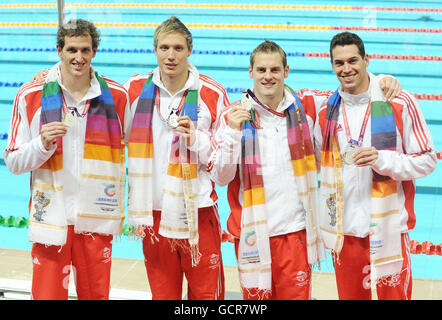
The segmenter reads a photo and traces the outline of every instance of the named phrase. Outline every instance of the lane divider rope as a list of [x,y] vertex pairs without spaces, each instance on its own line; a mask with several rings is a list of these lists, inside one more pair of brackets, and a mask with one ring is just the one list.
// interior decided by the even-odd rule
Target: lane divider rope
[[[401,27],[375,27],[353,26],[339,26],[317,25],[304,25],[282,24],[251,24],[229,23],[184,23],[188,28],[193,29],[249,29],[272,30],[285,30],[308,31],[341,31],[345,30],[358,31],[393,32],[424,33],[442,33],[442,29],[438,28],[423,28]],[[141,28],[156,28],[160,23],[144,23],[104,22],[94,22],[96,27]],[[0,28],[21,27],[58,27],[58,22],[0,22]]]
[[425,241],[421,243],[415,240],[411,240],[410,243],[410,247],[411,253],[416,254],[437,255],[441,256],[442,254],[442,243],[438,244],[433,244],[433,243],[429,241]]
[[[399,60],[433,61],[442,61],[442,56],[422,55],[383,54],[367,54],[367,58],[374,59]],[[252,53],[250,51],[232,50],[193,50],[191,54],[212,55],[244,55],[248,56]],[[97,52],[114,53],[146,53],[154,54],[154,49],[136,49],[114,48],[100,48]],[[56,48],[36,48],[18,47],[14,48],[10,47],[0,47],[0,51],[11,52],[57,52]],[[327,52],[287,52],[287,56],[291,57],[326,58],[330,58],[330,54]]]
[[[188,3],[69,3],[64,6],[70,8],[134,8],[157,9],[171,8],[176,9],[246,9],[277,10],[309,10],[332,11],[390,11],[423,12],[442,12],[442,8],[390,7],[368,6],[330,5],[309,5],[299,4],[295,5],[287,4],[237,4],[229,3],[225,4],[217,3],[214,4],[210,3],[192,4]],[[0,9],[20,9],[53,8],[57,8],[57,4],[32,3],[30,4],[0,4]]]

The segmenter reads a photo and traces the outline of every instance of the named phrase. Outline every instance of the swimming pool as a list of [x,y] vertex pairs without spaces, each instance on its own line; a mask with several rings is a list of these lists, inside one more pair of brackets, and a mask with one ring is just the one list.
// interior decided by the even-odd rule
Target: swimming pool
[[[145,4],[140,1],[106,1],[106,5],[99,1],[67,1],[66,18],[77,17],[89,19],[97,23],[103,37],[94,65],[102,74],[122,83],[134,73],[145,73],[156,66],[152,36],[156,26],[171,15],[176,15],[189,26],[194,38],[194,51],[189,60],[201,71],[225,86],[232,102],[239,98],[241,90],[252,85],[247,72],[250,51],[265,38],[279,43],[287,53],[291,71],[287,82],[292,88],[334,89],[339,85],[331,69],[327,54],[330,37],[346,28],[352,28],[364,39],[367,53],[372,54],[369,70],[374,73],[383,73],[395,75],[407,91],[419,95],[419,103],[431,130],[436,149],[442,151],[442,93],[440,89],[442,74],[440,54],[442,46],[441,18],[442,12],[436,1],[337,1],[337,5],[329,5],[329,1],[266,1],[265,5],[255,1],[242,1],[243,6],[207,1],[176,1],[169,3],[154,1]],[[59,60],[55,47],[55,36],[57,20],[56,0],[37,4],[35,0],[19,1],[6,0],[0,4],[0,63],[3,71],[0,75],[0,149],[4,151],[13,100],[21,83],[26,81],[38,70],[49,67]],[[442,242],[442,220],[438,215],[442,201],[441,163],[433,174],[417,181],[416,209],[417,225],[409,237],[420,242],[429,241],[438,244]],[[0,165],[0,216],[26,217],[29,197],[29,175],[13,176],[4,165]],[[442,279],[442,261],[441,256],[412,255],[414,277]],[[27,229],[0,227],[0,248],[30,249],[31,245],[27,240]],[[142,259],[141,242],[129,240],[124,236],[114,242],[113,256]],[[220,197],[219,208],[223,227],[229,213],[225,187],[216,187]],[[232,243],[223,243],[223,259],[226,265],[236,265]],[[333,271],[330,260],[327,260],[322,271]]]

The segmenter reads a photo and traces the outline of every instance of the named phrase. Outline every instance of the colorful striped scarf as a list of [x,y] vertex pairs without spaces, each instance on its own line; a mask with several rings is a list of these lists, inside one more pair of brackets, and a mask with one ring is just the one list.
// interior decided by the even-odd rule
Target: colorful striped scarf
[[[241,286],[243,290],[258,289],[259,298],[263,298],[271,294],[271,258],[269,240],[267,229],[267,215],[265,207],[266,203],[257,128],[249,120],[243,123],[242,134],[242,174],[244,189],[244,198],[242,214],[240,242],[238,253],[238,261]],[[306,115],[300,100],[292,89],[288,88],[295,98],[295,103],[290,106],[286,112],[288,144],[291,156],[291,163],[293,168],[299,196],[304,206],[307,238],[307,247],[308,261],[310,265],[319,264],[325,255],[324,249],[316,224],[318,220],[317,199],[318,186],[316,164],[312,141]]]
[[[82,170],[80,184],[80,191],[77,203],[77,219],[75,225],[75,232],[96,232],[106,234],[121,234],[124,218],[125,165],[124,154],[124,145],[122,141],[122,129],[110,90],[105,80],[95,73],[101,89],[101,95],[92,99],[87,117],[83,159],[81,163]],[[58,138],[56,142],[57,146],[53,155],[38,169],[33,172],[31,212],[35,210],[30,220],[29,233],[29,240],[50,245],[62,245],[66,242],[67,224],[65,215],[61,214],[65,209],[62,174],[63,164],[63,151],[62,138]],[[49,73],[42,92],[41,103],[40,127],[44,124],[56,121],[61,121],[63,115],[61,89],[57,81],[57,67],[53,67]]]
[[[172,142],[168,168],[163,197],[159,233],[169,239],[173,249],[179,242],[175,239],[189,239],[193,267],[198,264],[201,256],[198,247],[198,197],[197,154],[188,150],[183,139],[174,133]],[[152,82],[153,72],[148,78],[143,86],[135,112],[128,145],[129,185],[128,216],[129,224],[149,227],[153,227],[153,214],[152,175],[153,155],[154,149],[153,145],[152,120],[155,104],[156,91],[160,89]],[[198,117],[197,110],[198,90],[189,90],[180,115],[187,115],[193,122],[196,129]]]
[[[341,100],[338,90],[328,99],[326,115],[323,131],[323,144],[321,152],[320,218],[321,229],[326,247],[334,250],[338,258],[344,242],[343,225],[344,209],[342,173],[342,160],[337,135],[337,122]],[[392,275],[400,272],[402,262],[399,217],[399,208],[397,194],[397,182],[389,177],[379,175],[373,170],[370,233],[370,258],[372,283],[376,283],[378,279]],[[371,144],[378,150],[396,150],[396,125],[392,107],[384,98],[381,90],[376,80],[372,76],[370,85],[371,111]]]

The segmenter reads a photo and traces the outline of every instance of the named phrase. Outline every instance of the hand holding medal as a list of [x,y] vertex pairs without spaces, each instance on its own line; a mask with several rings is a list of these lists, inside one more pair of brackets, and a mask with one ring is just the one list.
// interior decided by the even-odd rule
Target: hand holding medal
[[73,112],[66,112],[68,113],[64,113],[63,117],[62,122],[66,127],[70,128],[74,125],[75,121],[75,115],[74,117]]
[[252,120],[251,111],[250,111],[252,108],[252,104],[250,100],[244,96],[241,100],[239,104],[233,107],[232,108],[227,115],[227,122],[228,126],[234,129],[241,131],[243,122],[248,120]]
[[161,114],[160,109],[160,101],[161,97],[158,89],[156,92],[155,102],[155,106],[157,110],[159,116],[161,120],[165,122],[167,126],[173,130],[174,130],[180,126],[180,122],[179,119],[184,117],[180,117],[179,115],[181,112],[188,93],[188,90],[185,91],[178,105],[179,106],[177,106],[173,108],[170,106],[169,107],[171,110],[167,118],[168,119],[164,119]]
[[240,104],[246,111],[250,112],[253,108],[252,102],[245,96],[243,96],[241,100]]
[[67,133],[67,129],[66,125],[61,122],[51,122],[46,124],[42,125],[40,133],[42,143],[46,150],[50,150],[51,149],[57,138],[62,137]]
[[377,149],[372,146],[370,147],[359,148],[352,156],[352,159],[355,165],[359,167],[370,166],[374,165],[378,159],[379,153]]
[[[370,115],[371,111],[370,106],[370,100],[367,106],[358,140],[352,139],[346,113],[344,101],[342,101],[342,109],[344,125],[348,143],[344,150],[342,154],[342,160],[344,164],[349,165],[364,166],[374,164],[377,159],[377,150],[373,147],[365,148],[361,148],[363,141],[365,131]],[[369,161],[364,157],[369,153]],[[374,160],[373,156],[376,152]],[[372,149],[375,149],[374,153]]]
[[82,114],[78,113],[77,107],[69,107],[66,102],[63,92],[61,93],[62,99],[62,108],[63,112],[62,117],[62,122],[66,127],[70,128],[74,126],[76,118],[81,118],[85,117],[90,107],[91,101],[90,99],[86,101],[84,109]]
[[252,102],[248,98],[247,96],[243,96],[243,97],[241,100],[241,105],[246,111],[250,113],[250,119],[247,120],[249,120],[253,123],[256,123],[256,117],[255,110],[253,107]]
[[342,161],[347,165],[356,165],[357,167],[370,166],[374,164],[377,161],[379,152],[376,148],[372,146],[370,147],[366,147],[360,148],[355,140],[351,140],[348,146],[346,147],[345,152],[342,153]]
[[172,129],[174,129],[178,127],[179,126],[179,122],[178,121],[179,117],[176,112],[175,113],[173,109],[166,120],[167,125]]
[[[191,146],[195,143],[196,139],[195,127],[192,120],[186,115],[184,116],[178,117],[178,116],[172,120],[171,121],[171,125],[169,125],[169,118],[167,121],[168,125],[172,128],[176,134],[186,139],[186,142],[187,146]],[[174,126],[176,127],[172,127],[172,125]]]
[[357,147],[353,146],[348,146],[346,150],[342,155],[342,159],[343,161],[346,165],[350,165],[354,164],[353,155],[355,154],[358,149]]

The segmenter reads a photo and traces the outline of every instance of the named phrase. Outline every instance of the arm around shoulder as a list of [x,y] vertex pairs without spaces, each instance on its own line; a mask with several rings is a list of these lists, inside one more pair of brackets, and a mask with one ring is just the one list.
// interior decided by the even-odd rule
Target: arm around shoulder
[[437,165],[437,157],[430,131],[426,123],[422,113],[416,100],[412,95],[403,90],[398,97],[391,101],[397,124],[397,130],[402,140],[402,150],[393,151],[387,150],[380,150],[378,159],[372,168],[377,172],[381,174],[390,176],[394,179],[399,181],[406,180],[412,180],[424,177],[432,173],[435,169]]

